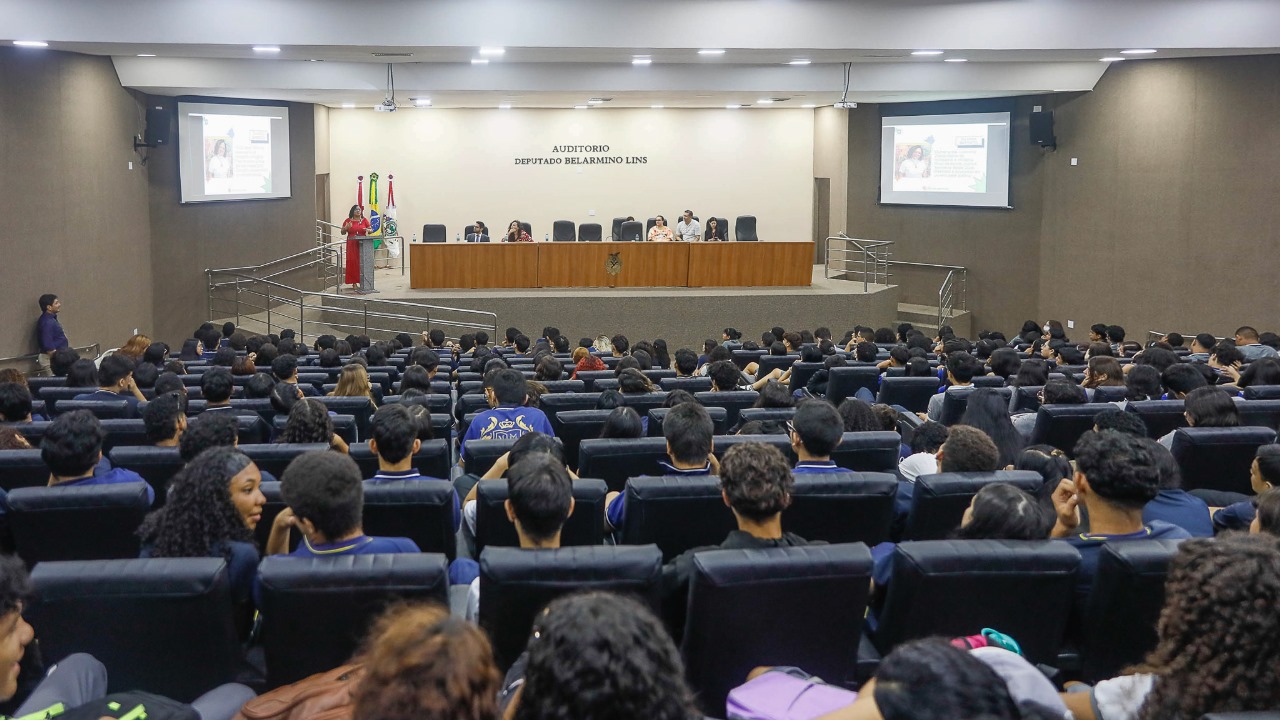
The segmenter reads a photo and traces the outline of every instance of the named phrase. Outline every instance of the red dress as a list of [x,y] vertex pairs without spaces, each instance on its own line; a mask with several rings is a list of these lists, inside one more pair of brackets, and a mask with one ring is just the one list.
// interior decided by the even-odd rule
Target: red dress
[[342,224],[342,232],[347,235],[345,274],[344,283],[356,285],[360,280],[359,241],[354,238],[365,236],[370,227],[369,219],[361,217],[358,221],[349,218]]

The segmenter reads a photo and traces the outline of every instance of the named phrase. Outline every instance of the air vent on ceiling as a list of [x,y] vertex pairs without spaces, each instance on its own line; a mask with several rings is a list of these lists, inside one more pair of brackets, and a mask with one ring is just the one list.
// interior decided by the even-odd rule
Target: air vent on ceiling
[[385,58],[392,57],[412,57],[414,53],[376,52],[370,53],[375,57]]

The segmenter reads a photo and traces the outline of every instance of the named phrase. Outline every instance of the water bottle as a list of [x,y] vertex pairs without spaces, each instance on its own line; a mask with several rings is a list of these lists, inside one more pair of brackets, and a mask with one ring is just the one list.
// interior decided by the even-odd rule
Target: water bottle
[[544,237],[544,242],[548,242],[550,241],[549,236],[549,234],[545,234]]
[[457,232],[456,237],[456,242],[462,242],[461,234]]
[[411,241],[414,245],[418,243],[418,239],[417,238],[416,233],[414,233]]

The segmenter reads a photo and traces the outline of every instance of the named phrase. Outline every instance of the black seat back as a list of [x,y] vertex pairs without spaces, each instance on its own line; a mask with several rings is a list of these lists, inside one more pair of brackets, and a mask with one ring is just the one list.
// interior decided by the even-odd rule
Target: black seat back
[[368,398],[358,397],[330,397],[324,396],[315,398],[324,404],[329,411],[341,415],[349,415],[354,416],[359,440],[369,438],[371,418],[375,408]]
[[446,480],[406,480],[374,483],[365,482],[364,488],[363,530],[369,536],[406,537],[412,540],[422,552],[443,554],[451,561],[456,555],[454,518],[455,512],[455,493],[453,485]]
[[120,446],[112,449],[108,457],[113,466],[126,468],[140,475],[154,490],[156,494],[155,507],[163,506],[170,480],[184,467],[178,447],[130,446]]
[[1240,414],[1240,425],[1268,427],[1272,429],[1280,429],[1280,399],[1257,399],[1236,404]]
[[1107,403],[1125,400],[1128,392],[1128,388],[1122,384],[1117,386],[1101,386],[1094,388],[1092,401],[1096,403]]
[[489,635],[499,667],[505,671],[526,647],[536,615],[554,599],[581,590],[603,590],[636,596],[655,613],[659,612],[662,560],[660,551],[654,546],[631,547],[601,546],[532,550],[490,546],[480,556],[480,583],[479,624]]
[[846,398],[854,396],[858,389],[865,388],[875,394],[880,380],[880,370],[874,366],[847,366],[833,368],[829,371],[827,392],[826,396],[831,403],[838,405]]
[[576,241],[576,230],[574,222],[565,220],[558,220],[553,222],[552,240],[559,242],[569,242]]
[[633,242],[645,240],[643,224],[638,221],[626,221],[621,224],[618,235],[615,239],[618,241],[628,241]]
[[694,555],[694,574],[690,584],[687,620],[681,648],[688,678],[704,712],[714,715],[724,710],[727,695],[757,666],[794,664],[837,685],[853,678],[873,559],[864,544],[784,547],[755,550],[711,550]]
[[738,390],[734,391],[715,391],[695,393],[695,398],[698,402],[706,407],[723,407],[727,410],[726,421],[729,427],[735,427],[738,422],[738,415],[741,410],[753,406],[759,396],[757,392],[750,390]]
[[831,458],[839,467],[858,472],[893,472],[896,468],[900,454],[901,436],[895,431],[863,431],[843,433],[841,442],[832,453]]
[[30,566],[43,561],[66,560],[88,560],[138,557],[140,546],[136,531],[150,508],[147,485],[141,482],[60,487],[30,487],[16,489],[8,494],[9,520],[17,553]]
[[1280,400],[1280,385],[1252,385],[1244,388],[1243,393],[1243,397],[1247,400]]
[[274,443],[242,446],[237,448],[250,458],[261,471],[266,471],[279,478],[293,459],[306,452],[321,450],[327,450],[329,446],[323,443]]
[[41,449],[0,450],[0,489],[10,492],[17,488],[46,486],[51,475],[41,456]]
[[1267,427],[1195,427],[1181,428],[1175,432],[1171,450],[1180,468],[1183,490],[1204,489],[1248,494],[1252,492],[1250,477],[1252,463],[1259,446],[1275,442],[1277,432]]
[[823,369],[823,363],[819,362],[802,362],[798,361],[791,366],[791,375],[789,381],[789,387],[793,389],[800,389],[805,388],[813,375],[819,370]]
[[739,412],[739,426],[744,425],[753,421],[768,422],[768,421],[789,422],[795,415],[796,408],[792,407],[788,408],[748,408],[744,409]]
[[1001,470],[993,472],[957,473],[943,473],[919,476],[915,482],[904,533],[904,540],[929,540],[945,538],[959,526],[965,510],[976,493],[985,485],[998,482],[1011,484],[1035,496],[1044,481],[1041,475],[1034,471]]
[[[446,479],[450,478],[451,458],[447,428],[443,437],[422,441],[419,451],[413,455],[413,467],[421,474],[428,477]],[[363,478],[370,478],[379,471],[379,464],[377,455],[373,453],[368,442],[350,444],[349,455],[358,464]]]
[[659,379],[659,384],[662,389],[669,392],[674,390],[681,389],[691,393],[710,392],[712,386],[710,378],[704,377],[672,377]]
[[[100,420],[100,425],[104,433],[102,448],[104,453],[109,453],[113,447],[125,445],[146,445],[151,444],[147,437],[145,423],[141,418],[133,419],[108,419]],[[33,447],[38,445],[33,442]]]
[[259,568],[263,642],[270,688],[290,683],[347,663],[375,620],[389,604],[398,600],[447,602],[448,579],[445,556],[428,553],[404,553],[400,554],[346,555],[318,558],[265,557]]
[[1031,412],[1036,412],[1040,406],[1040,394],[1043,390],[1043,386],[1038,385],[1036,386],[1021,386],[1015,387],[1010,403],[1010,413],[1026,411]]
[[1156,624],[1165,601],[1165,581],[1170,561],[1176,554],[1180,540],[1149,540],[1148,541],[1107,543],[1102,546],[1091,591],[1083,612],[1083,635],[1081,645],[1084,679],[1091,683],[1117,676],[1126,667],[1140,663],[1157,644]]
[[1184,401],[1180,400],[1153,400],[1151,401],[1131,401],[1127,403],[1126,410],[1137,414],[1146,424],[1148,436],[1153,439],[1158,439],[1179,428],[1187,426]]
[[625,489],[626,512],[620,529],[620,542],[630,545],[644,545],[655,544],[661,549],[664,561],[669,561],[681,553],[692,548],[720,544],[737,526],[733,513],[724,503],[718,478],[714,476],[662,476],[658,477],[633,477],[627,481]]
[[570,460],[570,465],[576,465],[579,446],[582,440],[590,438],[598,438],[612,410],[577,410],[557,412],[554,429],[555,436],[561,440],[564,446],[566,459]]
[[623,223],[627,222],[626,217],[613,217],[611,224],[611,233],[609,239],[611,241],[615,241],[621,239],[621,232]]
[[422,232],[423,242],[434,243],[444,243],[447,239],[447,232],[445,224],[424,224]]
[[664,471],[658,463],[667,461],[666,444],[664,437],[631,439],[589,439],[581,441],[579,447],[578,476],[604,479],[610,491],[621,492],[628,478],[643,475],[659,475]]
[[[595,386],[596,380],[616,380],[616,377],[612,370],[584,370],[578,372],[575,379],[584,382],[584,392],[600,392]],[[614,387],[616,390],[616,383]]]
[[245,667],[234,620],[233,604],[226,562],[219,558],[160,559],[101,560],[40,563],[32,572],[35,595],[26,612],[27,619],[38,628],[42,653],[46,659],[57,659],[79,652],[90,654],[110,668],[110,693],[141,688],[187,703],[219,684],[235,680]]
[[800,359],[798,355],[785,355],[781,356],[773,355],[766,355],[761,357],[758,363],[759,367],[756,377],[761,378],[776,369],[785,371],[793,366]]
[[602,228],[600,223],[586,223],[578,226],[578,241],[582,241],[597,242],[602,241]]
[[564,379],[555,381],[541,381],[549,393],[573,393],[585,391],[585,383],[580,380],[573,380]]
[[120,418],[119,419],[135,417],[133,409],[127,400],[68,400],[60,400],[57,404],[57,414],[64,414],[78,410],[87,410],[100,419]]
[[898,488],[897,479],[891,473],[840,473],[796,474],[791,504],[782,515],[783,529],[808,540],[820,540],[831,543],[864,542],[870,547],[888,540],[894,516],[894,503]]
[[467,441],[463,449],[462,458],[466,473],[483,476],[503,454],[509,451],[516,441],[513,437],[502,439],[476,439]]
[[936,394],[942,382],[934,376],[924,377],[896,377],[888,376],[882,379],[877,399],[878,404],[898,405],[912,412],[927,412],[929,400]]
[[735,349],[731,351],[731,358],[735,365],[741,370],[745,370],[746,366],[753,362],[757,362],[768,353],[768,349],[760,350],[749,350]]
[[872,640],[880,654],[886,654],[901,643],[918,638],[934,636],[953,637],[969,635],[989,626],[1017,639],[1026,658],[1033,663],[1054,663],[1064,638],[1072,604],[1080,555],[1072,545],[1057,541],[937,540],[899,544],[892,558],[892,580],[878,614],[879,624]]
[[[595,409],[600,396],[598,392],[572,392],[548,394],[541,397],[541,409],[553,426],[555,422],[554,417],[559,411],[578,410],[586,410]],[[586,373],[578,373],[580,377]],[[588,381],[587,388],[591,387]]]
[[[563,526],[560,541],[562,547],[575,546],[600,545],[604,537],[604,511],[607,486],[601,479],[578,479],[573,482],[574,510]],[[519,539],[514,524],[508,519],[504,504],[509,497],[507,482],[486,481],[477,484],[476,527],[476,554],[482,553],[486,546],[519,547]]]
[[[670,408],[654,408],[647,411],[648,423],[646,436],[651,437],[664,437],[663,423]],[[706,407],[705,409],[712,421],[714,435],[725,435],[728,431],[728,412],[725,408],[717,407]]]
[[756,220],[755,216],[745,215],[747,216],[738,216],[735,220],[734,232],[735,240],[740,241],[759,241],[756,231]]
[[[941,418],[943,424],[949,426],[960,422],[967,407],[969,396],[978,388],[974,385],[964,387],[950,387],[946,388]],[[1007,404],[1012,397],[1013,387],[1000,387],[998,388],[991,388],[1002,395]]]
[[[357,443],[359,436],[355,418],[350,415],[336,415],[330,416],[334,429],[334,433],[350,445]],[[274,428],[277,433],[284,430],[288,419],[287,415],[276,415],[272,422]],[[239,420],[246,420],[242,416]]]
[[1073,449],[1079,438],[1094,428],[1094,419],[1097,414],[1115,408],[1107,404],[1093,403],[1083,404],[1057,404],[1041,405],[1038,410],[1030,444],[1048,444],[1066,453],[1068,457],[1074,457]]

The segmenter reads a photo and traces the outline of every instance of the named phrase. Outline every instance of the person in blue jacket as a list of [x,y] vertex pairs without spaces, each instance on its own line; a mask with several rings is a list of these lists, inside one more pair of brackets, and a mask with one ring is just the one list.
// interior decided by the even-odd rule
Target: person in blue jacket
[[493,370],[485,376],[484,393],[490,409],[477,415],[471,423],[459,444],[459,454],[463,453],[466,442],[477,439],[517,439],[529,432],[541,432],[554,437],[554,432],[546,415],[539,409],[524,406],[528,396],[528,385],[522,373],[511,369]]

